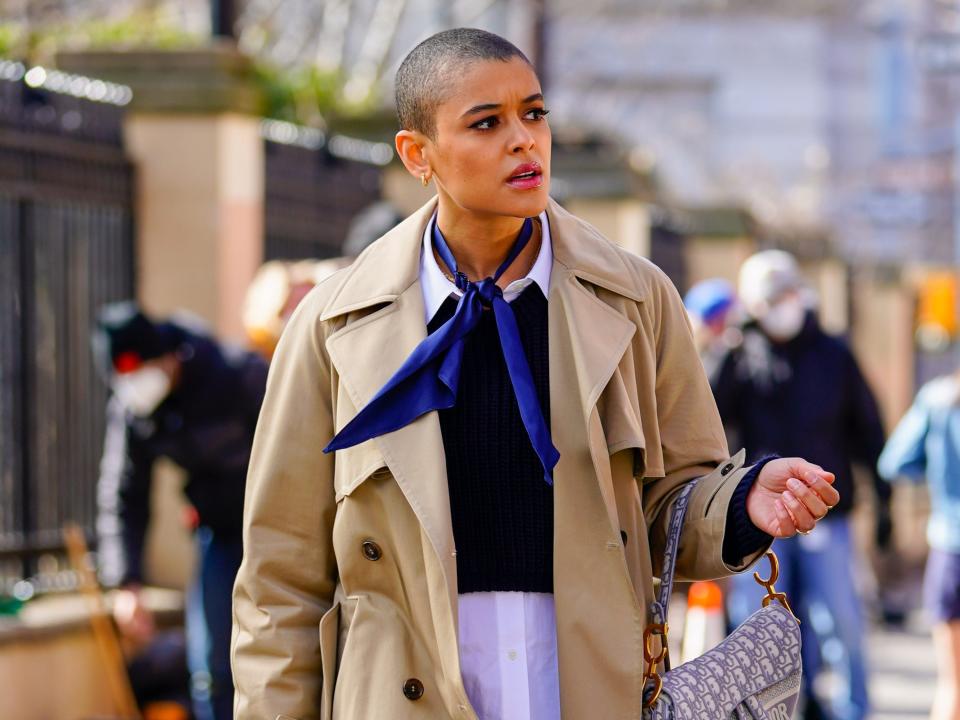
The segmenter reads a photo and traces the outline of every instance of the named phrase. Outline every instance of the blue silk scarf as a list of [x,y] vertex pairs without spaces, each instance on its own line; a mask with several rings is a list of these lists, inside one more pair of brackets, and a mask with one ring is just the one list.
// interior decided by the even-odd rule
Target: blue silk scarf
[[551,485],[553,469],[559,459],[559,453],[554,446],[538,400],[533,378],[522,345],[514,313],[497,282],[526,246],[533,234],[533,221],[527,217],[509,254],[493,276],[473,283],[457,268],[456,261],[435,221],[433,225],[432,241],[437,253],[454,275],[456,287],[463,292],[453,316],[415,348],[397,371],[363,408],[341,429],[324,449],[326,453],[356,445],[367,440],[403,427],[427,412],[454,407],[466,338],[479,323],[485,309],[493,309],[504,358],[517,401],[520,415],[532,445],[543,467],[546,482]]

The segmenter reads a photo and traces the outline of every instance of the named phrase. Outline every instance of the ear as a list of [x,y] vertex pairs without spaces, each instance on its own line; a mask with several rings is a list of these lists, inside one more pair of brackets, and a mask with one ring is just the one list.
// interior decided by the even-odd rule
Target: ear
[[401,130],[395,136],[396,149],[399,157],[410,174],[419,180],[423,177],[430,178],[432,174],[432,170],[427,159],[427,150],[430,140],[419,131]]

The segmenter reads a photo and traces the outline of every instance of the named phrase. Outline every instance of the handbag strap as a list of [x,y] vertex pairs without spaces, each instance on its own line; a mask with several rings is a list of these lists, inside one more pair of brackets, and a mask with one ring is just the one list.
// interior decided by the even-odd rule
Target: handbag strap
[[[649,708],[656,700],[662,688],[662,679],[656,666],[662,662],[668,672],[671,665],[668,650],[668,639],[667,612],[671,594],[680,539],[689,498],[697,481],[690,481],[680,492],[673,503],[667,530],[663,563],[661,569],[658,599],[650,604],[651,623],[645,628],[643,638],[644,660],[646,664],[644,675],[644,685],[649,681],[653,682],[644,702],[644,707]],[[655,635],[660,635],[660,649],[655,652],[652,640]]]
[[660,578],[660,586],[657,600],[652,603],[650,609],[652,619],[654,623],[666,625],[669,602],[672,591],[679,544],[690,495],[696,485],[696,481],[692,481],[686,484],[673,503],[667,533],[664,555]]

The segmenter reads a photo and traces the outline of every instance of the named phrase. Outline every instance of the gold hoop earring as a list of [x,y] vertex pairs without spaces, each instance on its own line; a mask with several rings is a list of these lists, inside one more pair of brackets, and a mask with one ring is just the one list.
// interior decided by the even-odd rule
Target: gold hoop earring
[[429,184],[429,180],[426,174],[427,173],[422,173],[420,178],[422,183],[423,187],[427,187]]

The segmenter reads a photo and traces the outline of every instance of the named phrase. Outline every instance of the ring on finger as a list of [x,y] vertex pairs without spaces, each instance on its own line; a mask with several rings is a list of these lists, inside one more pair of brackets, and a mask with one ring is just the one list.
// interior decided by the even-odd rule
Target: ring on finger
[[812,532],[812,528],[811,530],[807,530],[805,531],[801,530],[797,530],[797,533],[804,536],[808,535]]

